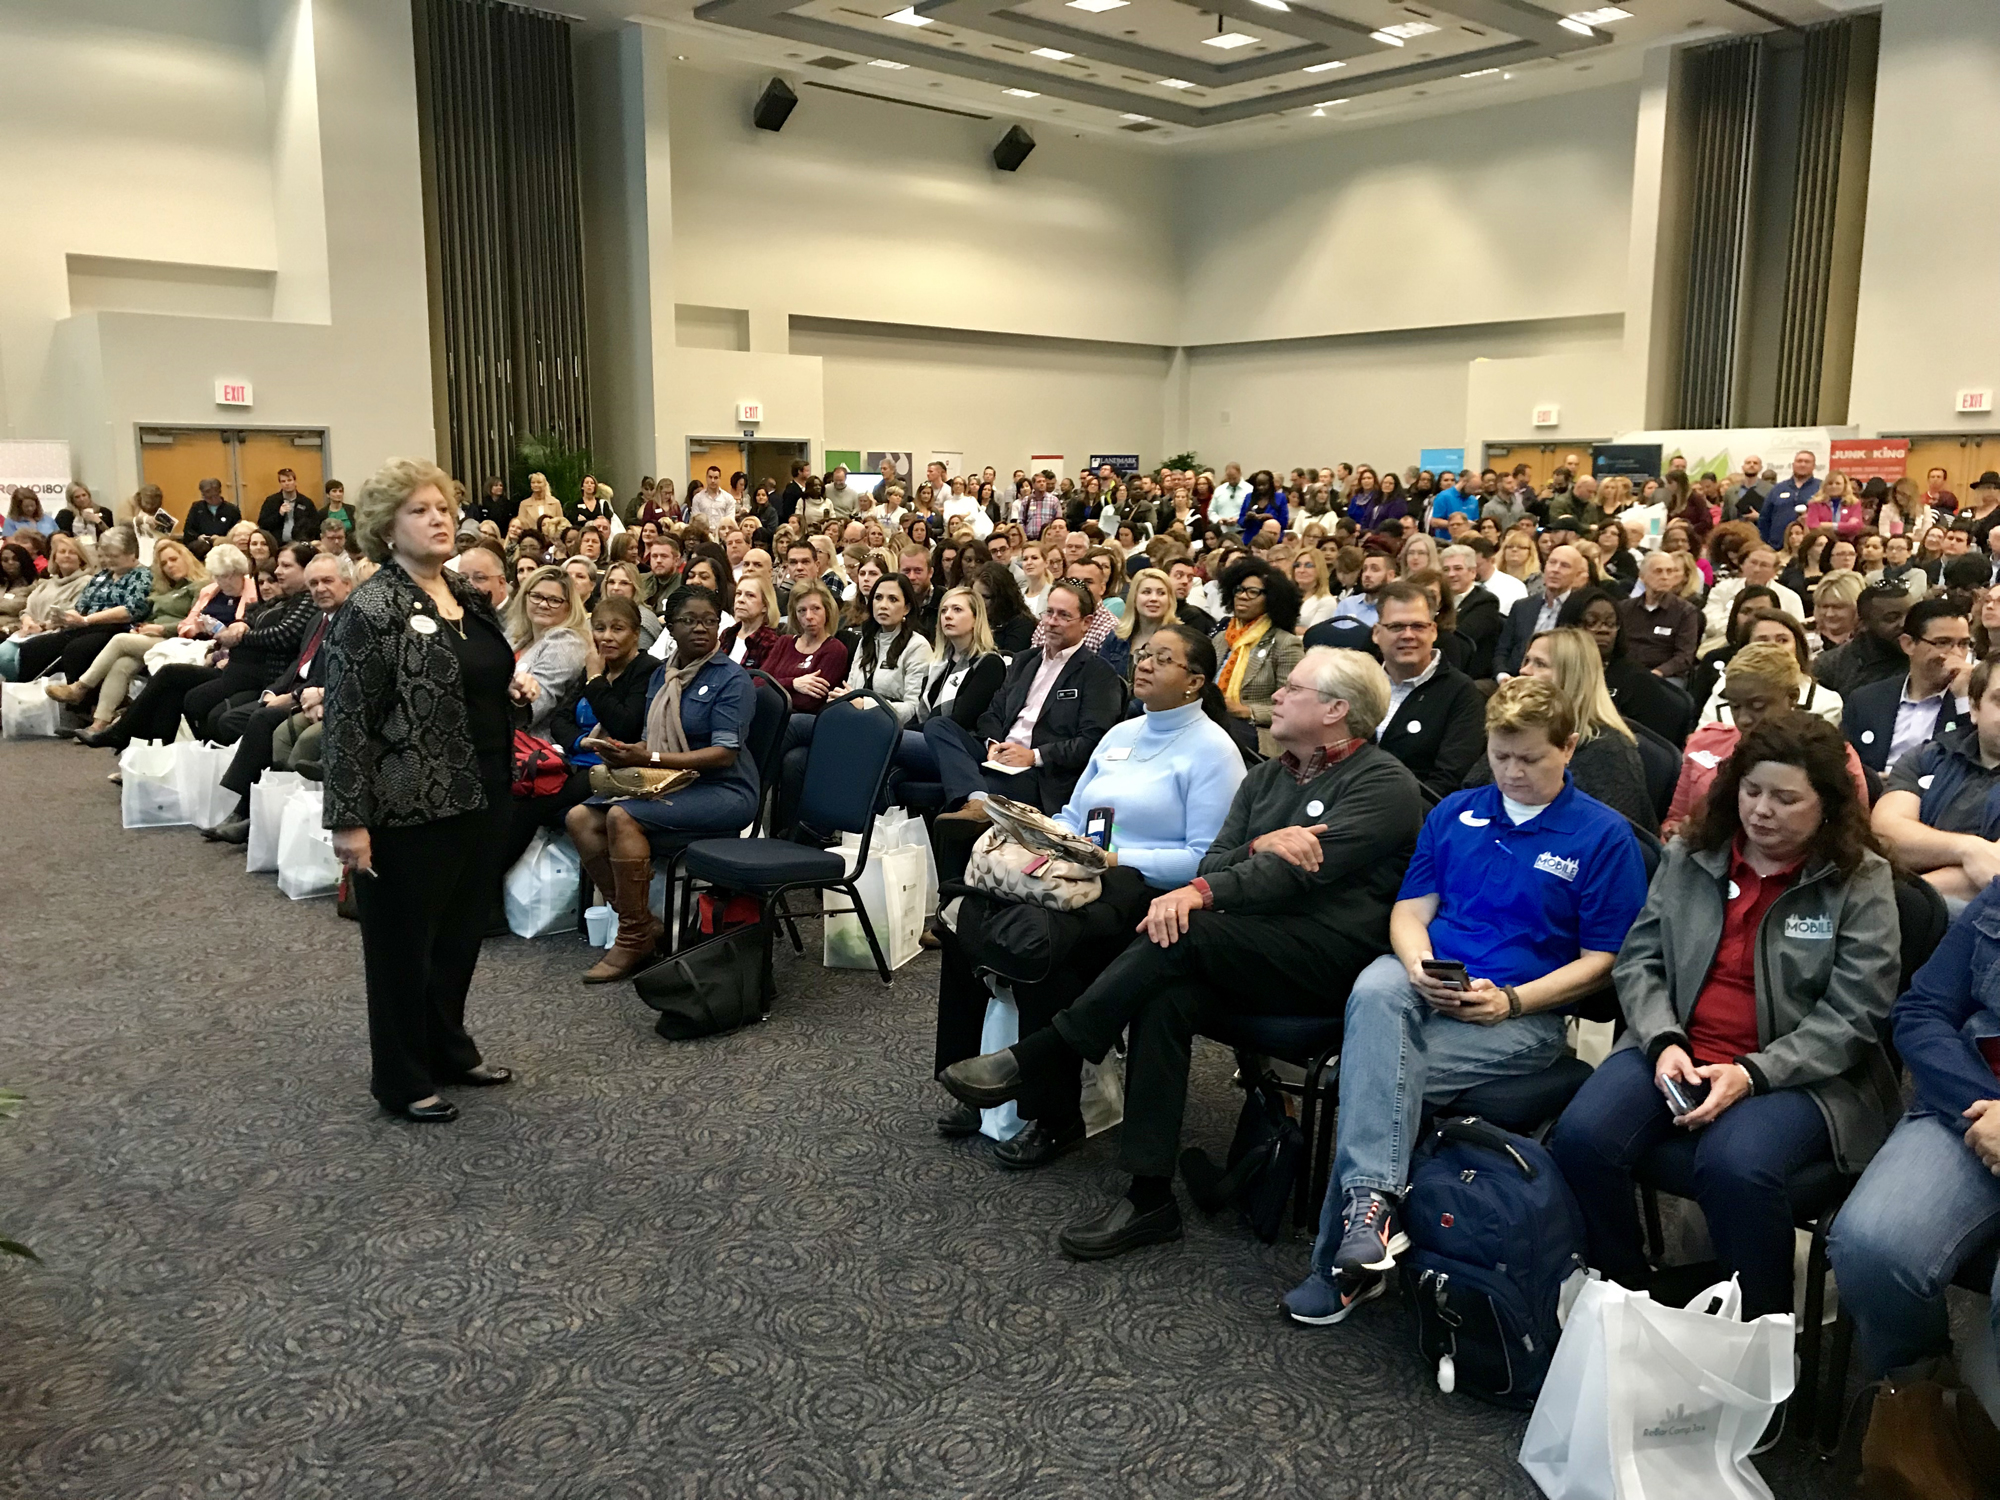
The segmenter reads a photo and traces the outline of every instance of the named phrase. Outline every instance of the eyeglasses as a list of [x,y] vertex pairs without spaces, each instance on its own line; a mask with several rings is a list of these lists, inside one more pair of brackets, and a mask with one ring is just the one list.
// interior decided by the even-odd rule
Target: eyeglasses
[[1958,651],[1969,651],[1974,645],[1969,635],[1949,638],[1920,638],[1920,644],[1945,652]]
[[1238,587],[1233,596],[1237,598],[1264,598],[1266,591],[1262,586],[1251,586],[1246,585]]
[[553,596],[543,593],[530,593],[529,602],[553,608],[565,607],[569,601],[563,596]]
[[1184,668],[1186,664],[1161,650],[1144,648],[1132,654],[1131,660],[1135,666],[1148,663],[1163,667]]

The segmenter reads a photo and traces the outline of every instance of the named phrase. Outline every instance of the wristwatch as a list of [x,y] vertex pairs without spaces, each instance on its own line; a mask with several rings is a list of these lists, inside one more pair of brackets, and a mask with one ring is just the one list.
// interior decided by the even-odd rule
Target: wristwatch
[[660,763],[660,755],[658,751],[652,751],[650,758],[651,764],[657,767]]
[[1522,1004],[1517,989],[1512,986],[1504,986],[1503,990],[1508,1002],[1508,1019],[1519,1018],[1522,1014]]

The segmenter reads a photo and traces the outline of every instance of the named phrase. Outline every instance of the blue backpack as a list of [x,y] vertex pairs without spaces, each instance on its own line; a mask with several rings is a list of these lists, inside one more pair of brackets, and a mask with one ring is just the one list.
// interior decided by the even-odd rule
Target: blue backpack
[[1584,1263],[1584,1230],[1580,1212],[1555,1161],[1543,1146],[1474,1117],[1442,1121],[1419,1152],[1402,1216],[1413,1248],[1399,1263],[1416,1312],[1419,1347],[1446,1392],[1461,1390],[1494,1404],[1523,1409],[1533,1406],[1561,1334],[1556,1311],[1562,1286]]

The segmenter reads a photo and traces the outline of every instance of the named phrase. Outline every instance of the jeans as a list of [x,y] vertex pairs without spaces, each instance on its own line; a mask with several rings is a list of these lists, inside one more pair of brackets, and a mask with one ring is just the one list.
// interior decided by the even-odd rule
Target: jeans
[[1343,1233],[1343,1211],[1347,1194],[1366,1189],[1398,1197],[1406,1187],[1424,1105],[1440,1103],[1477,1084],[1505,1077],[1531,1075],[1551,1066],[1565,1049],[1566,1031],[1562,1014],[1547,1011],[1484,1027],[1434,1012],[1411,984],[1401,960],[1390,953],[1374,960],[1355,981],[1347,999],[1340,1077],[1338,1144],[1312,1264],[1328,1273]]
[[[1745,1317],[1791,1312],[1793,1304],[1794,1224],[1787,1189],[1788,1178],[1801,1166],[1831,1156],[1831,1145],[1820,1109],[1804,1090],[1790,1088],[1743,1098],[1695,1136],[1694,1192],[1719,1258],[1741,1279]],[[1682,1133],[1654,1081],[1654,1067],[1637,1048],[1614,1051],[1588,1080],[1560,1119],[1549,1145],[1583,1212],[1590,1264],[1620,1284],[1642,1288],[1649,1273],[1634,1203],[1632,1169],[1650,1150]]]
[[[1962,1129],[1931,1115],[1909,1115],[1898,1125],[1870,1165],[1832,1226],[1829,1249],[1843,1304],[1853,1315],[1870,1379],[1950,1350],[1951,1344],[1944,1293],[1962,1265],[2000,1237],[2000,1182],[1964,1144]],[[2000,1269],[1995,1272],[1989,1314],[2000,1343]],[[2000,1375],[1987,1371],[1986,1389],[1993,1389]],[[1982,1383],[1967,1371],[1970,1384]]]
[[35,637],[31,636],[24,637],[16,635],[0,641],[0,681],[21,681],[19,661],[19,654],[21,646]]

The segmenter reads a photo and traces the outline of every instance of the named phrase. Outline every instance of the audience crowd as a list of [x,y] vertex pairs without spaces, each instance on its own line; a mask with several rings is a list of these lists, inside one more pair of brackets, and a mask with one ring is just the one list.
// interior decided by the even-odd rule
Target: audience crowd
[[[1175,1176],[1193,1040],[1205,1012],[1344,1019],[1336,1154],[1309,1271],[1281,1300],[1293,1322],[1329,1326],[1378,1294],[1410,1242],[1402,1206],[1427,1111],[1484,1082],[1540,1074],[1574,1047],[1576,1006],[1615,991],[1618,1042],[1552,1125],[1549,1144],[1583,1211],[1592,1266],[1633,1287],[1655,1275],[1634,1210],[1634,1166],[1658,1142],[1692,1132],[1697,1203],[1752,1316],[1794,1306],[1790,1175],[1818,1162],[1857,1182],[1832,1231],[1833,1258],[1873,1374],[1950,1354],[1943,1289],[2000,1235],[2000,645],[2000,474],[1984,473],[1962,503],[1939,480],[1855,483],[1803,453],[1721,474],[1646,477],[1373,468],[1000,474],[792,472],[762,483],[712,467],[684,493],[648,478],[623,502],[592,476],[569,498],[534,474],[519,501],[496,478],[472,492],[426,466],[390,466],[351,504],[336,483],[316,503],[288,475],[250,523],[210,483],[175,507],[149,486],[118,521],[79,484],[58,517],[16,490],[0,548],[0,677],[44,680],[78,745],[114,748],[179,732],[238,748],[225,784],[243,803],[209,838],[244,840],[251,784],[270,767],[328,780],[328,826],[365,839],[390,761],[413,783],[451,760],[450,735],[470,746],[433,819],[498,805],[490,835],[428,835],[467,871],[456,887],[491,886],[539,829],[565,829],[619,918],[616,943],[585,979],[625,979],[649,962],[662,933],[646,902],[654,855],[680,834],[743,828],[768,789],[791,836],[819,714],[852,692],[871,692],[901,725],[887,797],[927,814],[946,881],[961,874],[1005,796],[1109,845],[1101,894],[1054,919],[1068,972],[1015,989],[1022,1039],[979,1053],[988,984],[961,936],[985,895],[946,909],[924,944],[941,950],[936,1057],[946,1136],[975,1135],[984,1109],[1012,1101],[1027,1125],[994,1153],[1016,1170],[1046,1165],[1082,1141],[1082,1069],[1126,1046],[1125,1195],[1060,1233],[1065,1253],[1094,1260],[1181,1235]],[[441,1084],[497,1081],[446,1001],[448,1045],[427,1058],[418,1022],[376,1017],[378,946],[370,942],[371,1005],[378,1099],[415,1119],[449,1119]],[[1955,918],[1904,994],[1899,889],[1916,880]],[[763,789],[747,753],[755,671],[788,698],[779,787]],[[442,729],[379,697],[458,683],[466,706]],[[657,799],[606,794],[604,776],[669,775],[689,784]],[[403,932],[469,983],[464,936]]]

